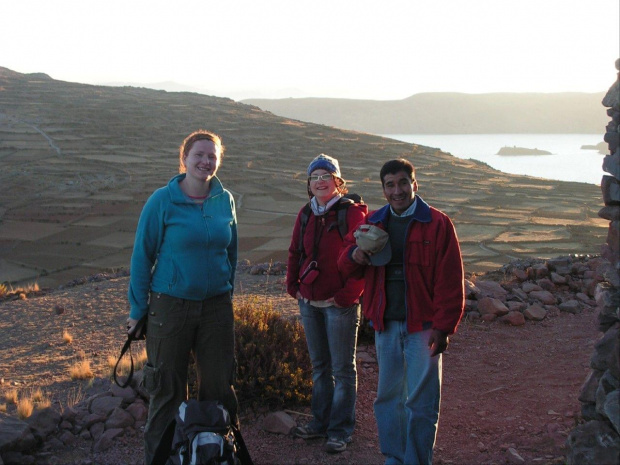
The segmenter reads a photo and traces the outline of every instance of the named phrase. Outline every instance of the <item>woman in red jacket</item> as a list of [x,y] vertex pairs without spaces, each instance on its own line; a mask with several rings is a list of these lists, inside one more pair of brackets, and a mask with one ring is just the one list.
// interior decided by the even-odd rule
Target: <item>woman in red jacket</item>
[[[313,370],[312,419],[307,425],[298,427],[294,431],[295,436],[307,439],[327,436],[326,451],[332,453],[343,452],[351,440],[355,422],[355,408],[357,385],[355,354],[360,315],[359,299],[364,285],[362,279],[344,277],[338,272],[337,259],[343,244],[343,236],[363,221],[367,212],[367,205],[355,202],[343,197],[348,191],[341,176],[338,160],[321,153],[310,164],[307,171],[310,202],[300,210],[294,228],[289,252],[286,282],[288,293],[298,300]],[[342,223],[346,219],[346,232],[342,234]],[[346,209],[346,215],[340,209]]]

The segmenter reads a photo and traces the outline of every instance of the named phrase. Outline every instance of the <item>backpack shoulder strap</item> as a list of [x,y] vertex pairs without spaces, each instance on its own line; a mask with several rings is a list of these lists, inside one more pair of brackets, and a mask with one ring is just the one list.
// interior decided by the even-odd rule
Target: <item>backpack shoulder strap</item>
[[352,193],[354,194],[347,194],[340,199],[336,206],[338,230],[340,234],[341,238],[345,239],[344,238],[348,232],[347,215],[348,208],[355,203],[362,204],[363,200],[361,195]]
[[337,219],[338,229],[341,239],[345,237],[348,231],[347,216],[348,209],[354,202],[354,201],[343,196],[338,204],[337,213]]
[[300,231],[298,247],[298,251],[302,256],[302,260],[305,255],[304,252],[303,241],[306,228],[311,212],[312,212],[311,207],[309,201],[303,208],[300,219]]

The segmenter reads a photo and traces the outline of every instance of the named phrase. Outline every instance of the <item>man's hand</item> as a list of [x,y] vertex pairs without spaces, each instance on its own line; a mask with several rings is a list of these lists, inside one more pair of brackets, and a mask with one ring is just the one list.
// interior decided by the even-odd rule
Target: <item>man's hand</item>
[[442,331],[435,329],[433,329],[430,337],[428,343],[429,348],[431,351],[431,358],[442,353],[446,350],[449,344],[449,339],[447,334]]
[[360,247],[356,247],[353,251],[351,256],[353,260],[357,263],[361,265],[370,265],[371,263],[369,257]]

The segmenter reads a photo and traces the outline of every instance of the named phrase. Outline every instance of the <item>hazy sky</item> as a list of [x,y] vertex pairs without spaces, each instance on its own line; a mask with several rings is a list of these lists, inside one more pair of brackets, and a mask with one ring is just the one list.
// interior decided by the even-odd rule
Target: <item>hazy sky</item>
[[605,92],[616,78],[615,60],[619,57],[619,0],[175,0],[2,0],[0,7],[0,65],[22,73],[43,72],[58,80],[95,84],[175,82],[207,90],[210,94],[235,98],[304,96],[379,99],[401,99],[420,92],[453,91],[472,93],[497,92]]

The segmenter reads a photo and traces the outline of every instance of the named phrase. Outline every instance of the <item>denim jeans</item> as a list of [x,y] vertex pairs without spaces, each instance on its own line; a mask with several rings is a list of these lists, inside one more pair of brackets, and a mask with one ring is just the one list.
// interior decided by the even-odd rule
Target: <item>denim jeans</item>
[[406,321],[386,321],[385,330],[374,334],[379,370],[377,397],[374,403],[374,409],[378,427],[380,450],[386,458],[385,464],[431,465],[439,416],[441,383],[442,379],[442,355],[431,357],[428,345],[431,329],[409,334],[406,328]]
[[144,432],[146,465],[165,463],[169,454],[172,440],[170,425],[173,421],[180,405],[188,396],[188,367],[192,353],[196,362],[198,386],[198,400],[219,400],[229,412],[232,422],[237,420],[237,399],[233,388],[235,364],[234,351],[234,319],[231,299],[228,293],[201,301],[189,301],[154,292],[150,299],[146,345],[148,361],[144,368],[143,384],[150,396],[148,417]]
[[355,424],[355,408],[357,389],[356,351],[357,335],[360,319],[360,306],[356,304],[347,308],[340,308],[333,306],[321,308],[313,306],[302,299],[299,304],[313,371],[313,383],[311,407],[313,418],[309,425],[312,429],[326,433],[330,438],[347,439],[352,435]]

